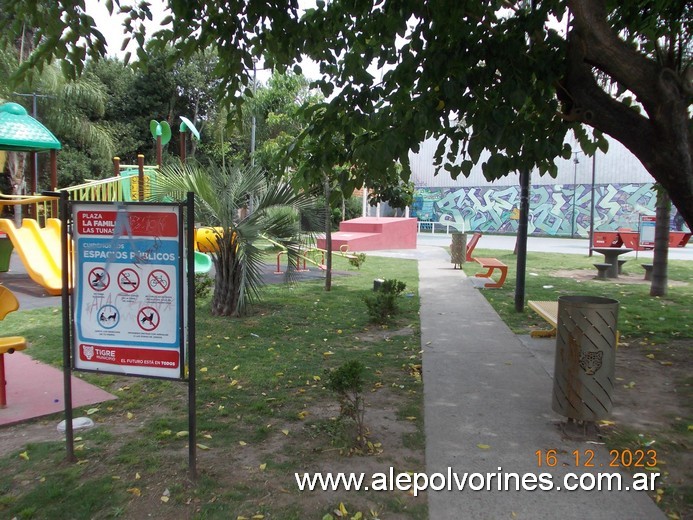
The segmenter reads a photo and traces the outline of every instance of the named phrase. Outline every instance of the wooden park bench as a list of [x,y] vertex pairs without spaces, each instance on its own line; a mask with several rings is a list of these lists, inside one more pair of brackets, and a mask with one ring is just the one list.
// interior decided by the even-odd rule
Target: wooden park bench
[[[490,279],[491,280],[484,285],[485,288],[501,288],[503,285],[507,276],[507,265],[495,258],[474,258],[474,260],[487,270],[485,273],[481,273],[475,274],[475,277],[481,277]],[[492,275],[497,268],[500,272],[500,276],[497,282],[492,279]]]

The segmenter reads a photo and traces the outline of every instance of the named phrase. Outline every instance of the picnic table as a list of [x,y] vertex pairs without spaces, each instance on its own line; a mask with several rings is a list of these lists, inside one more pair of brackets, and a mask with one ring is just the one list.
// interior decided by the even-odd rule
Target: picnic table
[[616,247],[605,247],[601,248],[593,248],[593,251],[605,256],[605,263],[610,265],[606,272],[606,276],[609,278],[618,278],[619,264],[618,257],[623,254],[629,253],[634,250],[630,248]]

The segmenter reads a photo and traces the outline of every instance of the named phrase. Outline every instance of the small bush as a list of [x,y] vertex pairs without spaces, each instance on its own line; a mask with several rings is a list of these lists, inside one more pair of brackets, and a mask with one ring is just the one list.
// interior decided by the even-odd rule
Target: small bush
[[214,284],[214,280],[205,274],[203,273],[196,273],[195,276],[195,295],[196,299],[201,299],[205,298],[209,295]]
[[354,421],[356,428],[355,440],[357,445],[362,446],[366,445],[365,435],[366,429],[364,422],[365,407],[362,393],[365,382],[364,376],[365,366],[361,361],[356,360],[352,360],[343,364],[336,369],[328,372],[326,387],[336,393],[340,406],[340,416]]
[[368,311],[371,323],[384,324],[398,311],[397,300],[398,296],[405,290],[406,286],[404,282],[394,279],[388,279],[383,281],[378,289],[364,298]]
[[364,253],[357,253],[353,256],[348,257],[348,260],[350,264],[360,270],[360,266],[365,262],[366,258],[366,254]]

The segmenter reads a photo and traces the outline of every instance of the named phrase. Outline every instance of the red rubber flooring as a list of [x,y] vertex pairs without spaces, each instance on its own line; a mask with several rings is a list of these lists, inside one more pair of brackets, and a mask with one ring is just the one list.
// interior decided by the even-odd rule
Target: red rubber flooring
[[[64,412],[64,380],[62,371],[50,366],[33,360],[27,355],[20,352],[4,355],[5,362],[7,403],[7,407],[0,410],[0,426],[12,424],[51,414]],[[72,375],[71,379],[72,383],[72,400],[73,408],[102,402],[115,399],[115,396]]]

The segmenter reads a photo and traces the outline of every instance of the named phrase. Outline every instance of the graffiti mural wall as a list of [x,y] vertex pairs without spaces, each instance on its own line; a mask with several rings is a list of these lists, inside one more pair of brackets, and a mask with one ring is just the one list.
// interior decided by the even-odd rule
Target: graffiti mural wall
[[[474,231],[515,234],[518,226],[519,200],[519,186],[484,187],[422,188],[416,190],[410,214],[420,220],[448,224],[460,231]],[[576,236],[589,237],[592,185],[532,185],[530,192],[530,212],[528,233],[533,234],[559,236]],[[594,230],[615,230],[622,227],[637,229],[640,214],[654,215],[656,196],[651,184],[594,185]]]

